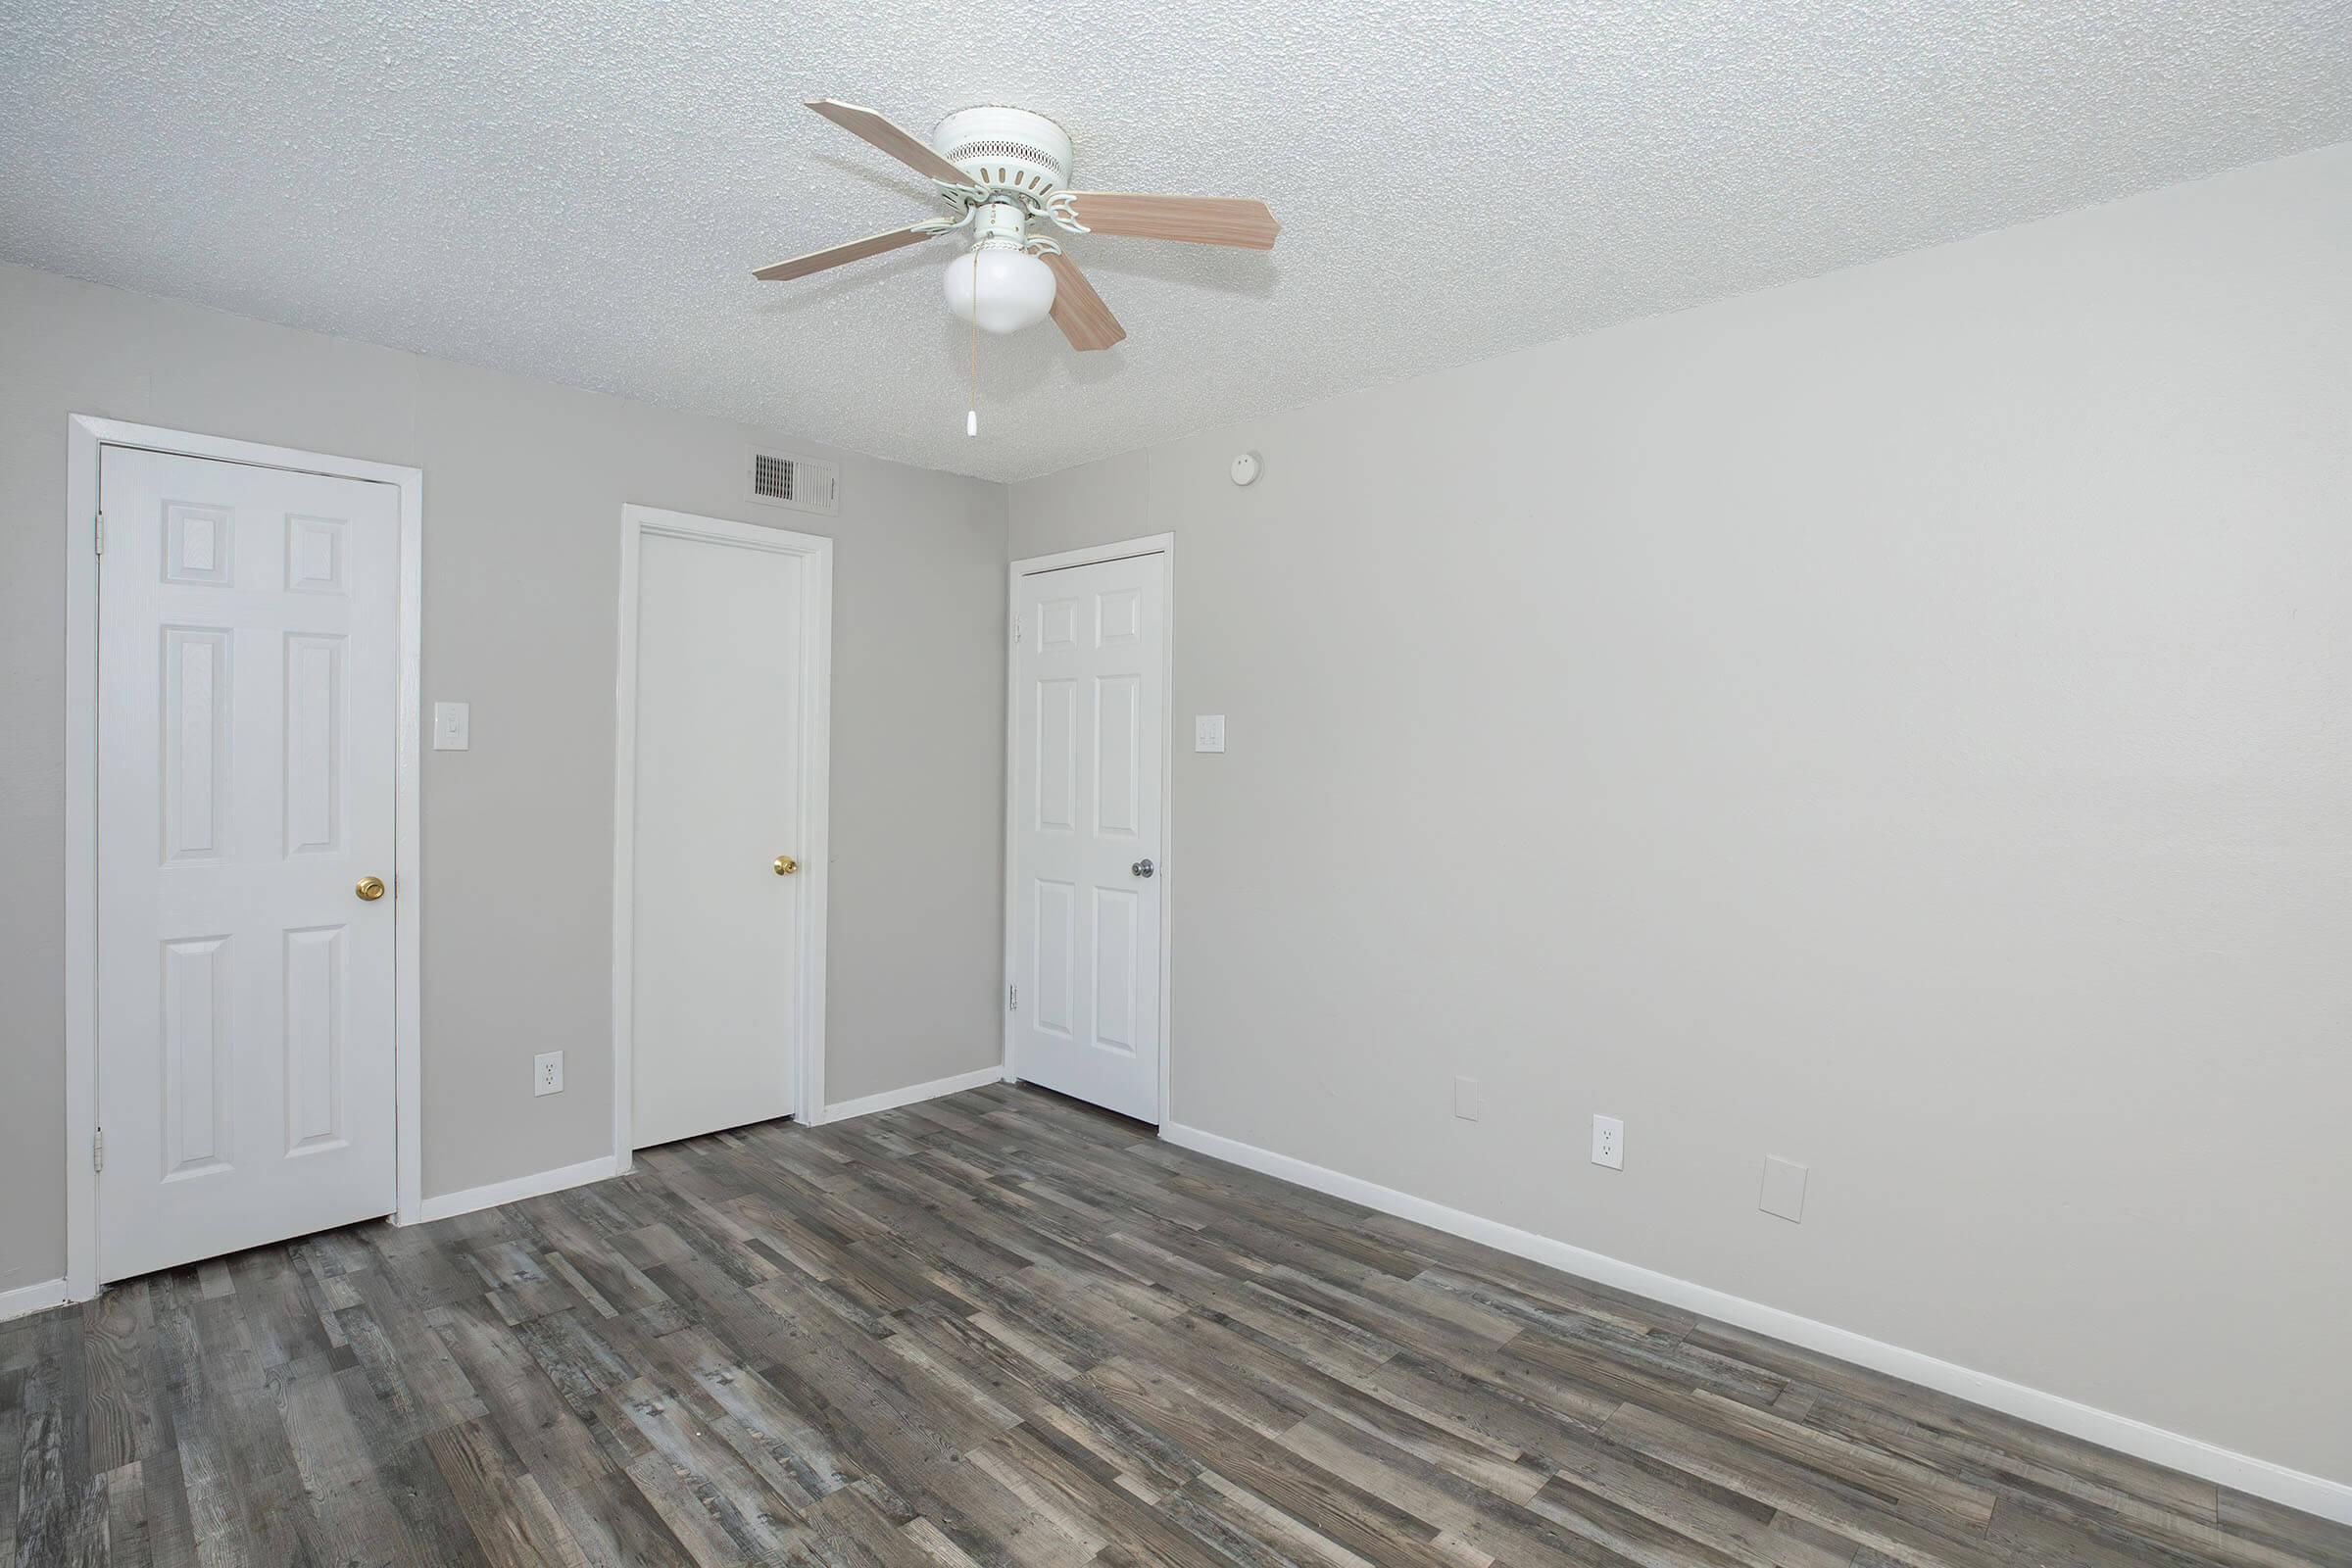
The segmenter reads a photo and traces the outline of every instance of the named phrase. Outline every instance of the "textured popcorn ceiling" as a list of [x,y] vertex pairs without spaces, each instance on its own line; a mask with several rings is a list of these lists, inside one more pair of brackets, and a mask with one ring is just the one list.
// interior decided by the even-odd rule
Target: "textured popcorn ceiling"
[[[1051,470],[1199,427],[2352,137],[2352,4],[2157,0],[1838,4],[1124,0],[952,6],[930,0],[795,6],[747,0],[0,0],[0,257],[272,319],[736,418],[934,467],[1007,479]],[[1005,100],[1054,115],[1075,136],[1078,187],[1262,195],[1286,224],[1271,255],[1095,236],[1069,246],[1132,335],[1114,351],[1079,357],[1051,326],[982,344],[982,437],[965,440],[966,339],[940,303],[945,240],[789,285],[753,282],[752,267],[936,214],[924,182],[799,105],[821,94],[878,107],[920,134],[951,108]]]

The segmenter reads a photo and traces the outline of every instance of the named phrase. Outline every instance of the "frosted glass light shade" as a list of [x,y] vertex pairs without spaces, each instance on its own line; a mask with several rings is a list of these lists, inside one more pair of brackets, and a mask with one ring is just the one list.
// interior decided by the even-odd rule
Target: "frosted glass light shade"
[[1010,249],[989,249],[973,254],[960,255],[948,263],[943,275],[947,303],[957,318],[992,333],[1010,333],[1036,324],[1048,318],[1056,295],[1053,270],[1036,256]]

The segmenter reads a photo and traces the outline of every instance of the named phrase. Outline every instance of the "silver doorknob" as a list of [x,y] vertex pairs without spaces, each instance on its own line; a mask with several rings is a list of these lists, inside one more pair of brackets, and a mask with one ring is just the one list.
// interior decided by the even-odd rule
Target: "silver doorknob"
[[1138,877],[1149,878],[1154,874],[1155,868],[1152,860],[1147,858],[1135,862],[1131,868],[1132,874]]

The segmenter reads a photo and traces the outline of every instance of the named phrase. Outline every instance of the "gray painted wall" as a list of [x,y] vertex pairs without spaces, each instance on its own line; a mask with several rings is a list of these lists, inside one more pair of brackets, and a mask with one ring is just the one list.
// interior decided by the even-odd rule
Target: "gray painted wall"
[[[2352,148],[2340,148],[1240,424],[1012,488],[1015,557],[1169,529],[1178,533],[1176,714],[1227,713],[1229,753],[1175,758],[1172,1115],[1194,1125],[2308,1471],[2350,1480],[2352,963]],[[1801,1226],[1757,1211],[1767,1152],[1813,1168]],[[1627,1119],[1624,1171],[1587,1163],[1590,1116]],[[1484,1120],[1451,1117],[1453,1074],[1484,1081]],[[1265,460],[1254,488],[1232,487],[1226,462],[1247,447]]]
[[[472,751],[424,754],[424,1193],[446,1194],[609,1152],[612,777],[619,508],[625,501],[790,526],[837,537],[827,1091],[835,1102],[985,1066],[999,1059],[1004,522],[1002,487],[789,442],[845,466],[839,518],[765,513],[739,495],[747,428],[9,268],[0,268],[0,1292],[63,1273],[62,1019],[63,570],[67,415],[83,413],[419,466],[425,470],[425,695],[472,703]],[[534,1100],[529,1057],[559,1046],[567,1053],[567,1091]]]

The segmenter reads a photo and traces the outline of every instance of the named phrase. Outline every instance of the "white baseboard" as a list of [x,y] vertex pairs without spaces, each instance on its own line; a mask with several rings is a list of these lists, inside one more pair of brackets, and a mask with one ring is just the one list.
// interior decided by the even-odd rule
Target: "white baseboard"
[[1518,1256],[1952,1396],[2132,1456],[2341,1523],[2352,1524],[2352,1484],[2315,1476],[1830,1325],[1187,1125],[1170,1123],[1160,1129],[1161,1138],[1183,1148],[1497,1249]]
[[430,1222],[591,1183],[616,1175],[619,1166],[612,1155],[605,1155],[568,1166],[543,1171],[498,1183],[423,1199],[420,1209],[421,1221]]
[[[455,1193],[423,1199],[420,1211],[421,1222],[430,1222],[606,1179],[629,1169],[634,1163],[609,1154],[572,1165]],[[1002,1081],[1002,1067],[995,1066],[828,1106],[821,1120],[828,1122],[893,1108]]]
[[991,1065],[986,1068],[828,1105],[821,1119],[827,1123],[887,1110],[1004,1081],[1002,1065]]
[[0,1322],[49,1309],[66,1303],[69,1299],[67,1281],[60,1277],[0,1292]]

